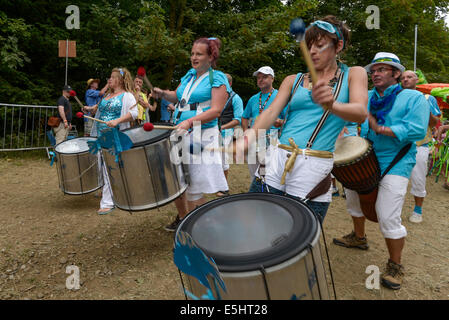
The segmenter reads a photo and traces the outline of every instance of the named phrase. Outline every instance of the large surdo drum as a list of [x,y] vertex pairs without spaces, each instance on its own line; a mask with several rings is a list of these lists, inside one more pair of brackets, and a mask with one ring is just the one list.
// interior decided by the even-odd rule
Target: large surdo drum
[[[177,234],[182,231],[190,235],[198,247],[208,256],[214,260],[226,286],[227,292],[220,292],[221,299],[262,299],[329,299],[329,295],[319,242],[320,230],[319,223],[310,208],[303,203],[288,197],[266,193],[250,193],[234,195],[211,201],[191,212],[178,227]],[[207,292],[196,278],[186,275],[188,288],[198,298]]]
[[56,162],[60,188],[65,194],[77,195],[86,194],[94,191],[103,186],[103,178],[98,165],[98,156],[89,153],[88,141],[95,141],[97,138],[89,137],[81,137],[62,142],[55,146]]
[[155,129],[151,131],[146,131],[140,126],[121,131],[130,138],[134,146],[130,149],[122,152],[119,157],[120,161],[116,162],[116,157],[103,148],[102,153],[106,165],[112,191],[114,204],[121,209],[129,211],[138,211],[152,209],[166,204],[174,200],[185,192],[188,186],[186,179],[186,170],[182,163],[177,164],[171,161],[170,153],[173,145],[170,139],[171,130]]

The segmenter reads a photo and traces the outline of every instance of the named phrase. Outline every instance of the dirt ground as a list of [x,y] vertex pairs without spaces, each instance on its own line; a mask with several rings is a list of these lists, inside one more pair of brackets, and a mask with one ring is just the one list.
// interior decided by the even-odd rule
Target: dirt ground
[[[96,214],[100,200],[92,194],[81,196],[64,195],[58,187],[58,179],[55,166],[50,167],[48,159],[38,159],[2,158],[0,164],[0,299],[184,299],[179,274],[172,260],[173,234],[163,230],[163,226],[172,221],[176,213],[175,205],[171,203],[159,209],[130,214],[118,209],[108,215],[102,216]],[[403,257],[406,274],[402,290],[392,291],[384,288],[369,290],[365,287],[365,280],[369,276],[365,271],[369,265],[377,265],[382,272],[389,254],[376,223],[367,223],[367,233],[370,249],[366,251],[342,248],[332,244],[332,238],[351,232],[351,220],[345,209],[345,200],[341,197],[334,197],[324,224],[324,228],[338,299],[449,299],[449,191],[442,188],[442,181],[435,183],[435,177],[428,177],[427,182],[428,194],[424,206],[424,221],[420,224],[412,224],[407,219],[414,206],[413,199],[408,193],[404,206],[403,222],[408,232]],[[230,172],[230,187],[233,194],[247,191],[249,184],[249,175],[246,165],[232,165]],[[80,290],[70,290],[66,288],[66,280],[70,275],[65,268],[73,264],[80,269]]]

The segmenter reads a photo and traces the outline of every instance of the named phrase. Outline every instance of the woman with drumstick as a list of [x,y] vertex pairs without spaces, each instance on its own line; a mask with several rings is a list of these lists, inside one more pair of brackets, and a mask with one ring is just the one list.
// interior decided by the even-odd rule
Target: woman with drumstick
[[[136,101],[134,94],[133,80],[129,71],[125,68],[113,68],[110,79],[108,79],[109,89],[105,96],[98,105],[90,107],[85,106],[82,111],[95,113],[95,118],[107,122],[105,123],[94,121],[91,133],[91,136],[100,136],[102,131],[110,127],[117,127],[122,130],[130,127],[130,122],[137,118],[138,113],[136,105]],[[100,203],[100,208],[97,212],[101,215],[110,213],[114,208],[110,183],[105,165],[103,160],[101,160],[103,171],[104,185],[102,191],[102,197]],[[100,151],[98,156],[101,157]]]
[[[313,22],[304,35],[319,80],[313,86],[310,73],[300,73],[288,76],[282,82],[278,94],[272,104],[258,118],[253,128],[257,132],[245,133],[246,138],[239,140],[236,147],[241,150],[247,148],[253,138],[258,136],[257,130],[270,128],[286,105],[289,103],[287,119],[281,131],[280,144],[273,153],[267,166],[265,179],[256,177],[250,188],[250,192],[259,192],[266,191],[279,194],[285,194],[302,199],[331,172],[333,165],[333,153],[336,140],[345,125],[346,121],[362,123],[367,117],[367,72],[361,67],[349,67],[337,61],[337,57],[348,44],[349,31],[346,25],[333,16],[328,16],[323,19]],[[332,198],[330,190],[307,203],[323,221]],[[322,127],[317,126],[326,110],[330,112]],[[332,94],[339,89],[337,98]]]
[[[224,107],[231,91],[227,78],[223,72],[215,70],[221,44],[220,40],[216,38],[200,38],[195,41],[191,50],[191,55],[190,59],[192,67],[183,78],[175,91],[165,90],[154,88],[153,97],[162,98],[173,103],[177,103],[174,115],[175,122],[178,132],[191,130],[194,124],[201,124],[201,144],[205,146],[214,143],[218,146],[218,138],[220,134],[218,128],[218,119]],[[218,153],[206,155],[204,151],[202,155],[201,164],[188,164],[190,179],[190,184],[184,196],[175,201],[178,214],[174,222],[164,228],[168,231],[175,231],[181,220],[191,211],[205,202],[203,193],[214,194],[221,190],[228,190],[227,182],[222,169],[221,157]],[[206,161],[205,156],[212,157]]]

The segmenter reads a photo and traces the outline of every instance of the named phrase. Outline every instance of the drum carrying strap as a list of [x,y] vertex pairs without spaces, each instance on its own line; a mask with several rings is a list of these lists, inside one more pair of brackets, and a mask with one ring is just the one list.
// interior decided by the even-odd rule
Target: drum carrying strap
[[[305,199],[310,200],[315,198],[321,195],[326,193],[329,189],[331,184],[331,174],[329,173],[326,177],[313,188],[312,191],[307,194]],[[305,150],[310,149],[315,141],[318,134],[324,125],[325,121],[329,117],[330,111],[326,110],[323,114],[313,132],[308,142]],[[334,100],[336,100],[341,90],[344,76],[344,72],[340,72],[340,74],[333,94]],[[299,84],[304,80],[304,73],[299,79],[296,84],[293,91],[289,104],[289,109],[291,100],[299,86]],[[287,163],[284,169],[284,177],[286,173],[285,171],[289,169],[292,165],[288,168]],[[295,161],[295,158],[286,160],[291,163]],[[294,151],[290,157],[296,157],[296,153]],[[287,113],[288,115],[288,108]]]

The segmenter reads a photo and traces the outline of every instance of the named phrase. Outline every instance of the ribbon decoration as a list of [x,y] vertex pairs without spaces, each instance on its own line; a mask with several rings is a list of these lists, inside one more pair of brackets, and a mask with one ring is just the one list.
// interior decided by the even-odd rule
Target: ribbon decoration
[[110,154],[115,155],[115,162],[119,163],[119,155],[124,151],[128,150],[132,148],[133,144],[130,138],[125,134],[121,132],[116,128],[109,128],[104,130],[103,130],[97,140],[93,141],[88,141],[89,149],[89,153],[95,154],[102,148],[107,149]]
[[51,156],[51,159],[50,166],[52,166],[55,160],[56,155],[53,151],[49,151],[49,156]]
[[203,295],[199,298],[184,288],[184,293],[194,300],[204,299],[215,300],[208,277],[209,275],[211,277],[217,297],[217,301],[221,299],[219,287],[225,292],[226,292],[225,284],[219,273],[218,269],[213,259],[205,255],[203,251],[196,245],[190,235],[184,232],[180,231],[177,235],[175,243],[174,256],[174,262],[178,269],[184,273],[194,277],[207,289],[207,294]]

